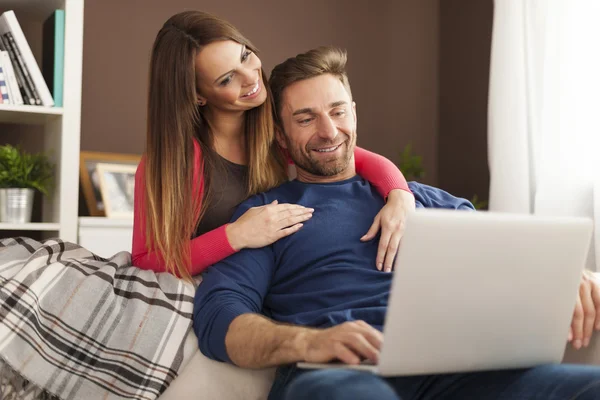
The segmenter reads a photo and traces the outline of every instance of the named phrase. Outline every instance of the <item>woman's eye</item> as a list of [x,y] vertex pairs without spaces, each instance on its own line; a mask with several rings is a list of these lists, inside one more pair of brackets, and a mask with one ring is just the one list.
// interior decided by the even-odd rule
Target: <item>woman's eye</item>
[[232,78],[232,76],[228,76],[228,77],[224,79],[224,80],[220,82],[220,86],[226,86],[231,82]]
[[242,57],[242,62],[246,61],[248,59],[252,52],[250,51],[246,51]]

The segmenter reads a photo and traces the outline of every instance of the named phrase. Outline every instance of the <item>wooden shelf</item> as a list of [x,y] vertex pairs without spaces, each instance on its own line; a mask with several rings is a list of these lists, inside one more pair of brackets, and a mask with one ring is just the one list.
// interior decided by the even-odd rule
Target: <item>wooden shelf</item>
[[27,223],[23,224],[11,223],[0,223],[0,231],[5,230],[15,230],[38,231],[60,231],[60,224],[56,223]]
[[118,218],[96,217],[79,217],[79,226],[92,227],[125,227],[125,228],[133,226],[133,218]]
[[55,107],[49,107],[25,105],[10,105],[0,104],[0,123],[13,123],[35,125],[42,125],[51,120],[59,118],[63,113],[63,108]]
[[[36,221],[44,221],[28,224],[12,224],[0,223],[0,231],[23,231],[40,232],[42,236],[53,235],[69,242],[77,242],[78,228],[80,129],[81,125],[81,91],[83,56],[84,0],[0,0],[0,14],[13,9],[34,54],[41,56],[43,45],[43,23],[57,9],[64,9],[64,34],[63,107],[48,107],[25,105],[12,105],[0,104],[0,138],[3,144],[11,141],[26,145],[36,139],[36,152],[41,151],[49,155],[55,165],[55,185],[53,191],[47,196],[43,196],[41,215]],[[29,131],[44,132],[36,137],[28,135]],[[21,129],[25,134],[22,139],[18,136]],[[30,129],[24,125],[34,125],[36,129]],[[13,125],[4,130],[3,124]],[[38,57],[38,66],[42,57]],[[3,135],[5,130],[9,135]]]

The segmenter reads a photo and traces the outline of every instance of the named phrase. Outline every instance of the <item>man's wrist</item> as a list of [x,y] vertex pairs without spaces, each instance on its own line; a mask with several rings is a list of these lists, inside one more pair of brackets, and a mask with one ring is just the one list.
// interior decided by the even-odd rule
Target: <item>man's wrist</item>
[[309,348],[311,343],[314,336],[318,331],[314,329],[307,328],[303,328],[298,331],[294,338],[293,343],[294,354],[293,358],[302,361],[306,361]]

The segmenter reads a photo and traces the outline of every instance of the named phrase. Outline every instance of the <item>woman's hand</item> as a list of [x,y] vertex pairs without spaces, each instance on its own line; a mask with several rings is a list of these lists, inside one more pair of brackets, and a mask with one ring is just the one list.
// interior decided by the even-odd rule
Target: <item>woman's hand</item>
[[228,225],[226,229],[227,236],[231,245],[236,251],[246,248],[260,248],[271,244],[284,237],[296,232],[304,225],[301,223],[311,218],[314,209],[294,204],[278,204],[276,199],[270,204],[258,207],[253,207],[248,210],[235,222]]
[[399,244],[403,234],[405,225],[405,220],[407,212],[415,210],[415,201],[414,197],[410,192],[399,189],[391,190],[386,204],[376,216],[372,225],[366,234],[361,239],[361,241],[367,241],[373,239],[381,227],[381,234],[376,261],[377,270],[391,271],[393,267],[393,263],[398,250]]

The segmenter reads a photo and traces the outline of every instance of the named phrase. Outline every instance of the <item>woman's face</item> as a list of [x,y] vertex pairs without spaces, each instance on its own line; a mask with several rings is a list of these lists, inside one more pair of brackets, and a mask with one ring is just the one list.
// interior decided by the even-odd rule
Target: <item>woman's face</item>
[[233,41],[229,40],[214,42],[204,47],[197,56],[195,64],[198,100],[206,107],[228,111],[245,111],[259,106],[266,100],[267,92],[262,81],[261,62],[257,56],[243,45]]

